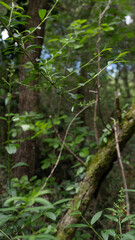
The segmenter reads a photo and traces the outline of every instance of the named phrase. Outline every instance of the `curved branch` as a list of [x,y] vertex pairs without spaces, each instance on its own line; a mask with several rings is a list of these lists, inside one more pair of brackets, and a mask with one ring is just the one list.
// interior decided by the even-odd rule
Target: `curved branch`
[[[107,144],[103,147],[99,149],[99,150],[88,167],[86,173],[86,175],[84,179],[80,184],[79,188],[79,192],[74,196],[71,202],[71,207],[64,216],[59,224],[58,228],[59,226],[57,237],[60,240],[68,240],[72,239],[72,234],[74,233],[74,229],[70,228],[66,229],[66,228],[69,224],[73,224],[77,223],[80,219],[79,215],[71,215],[75,209],[78,202],[81,200],[81,202],[80,206],[78,210],[83,214],[86,210],[90,202],[93,195],[100,184],[100,183],[106,174],[107,175],[111,169],[114,161],[116,160],[117,156],[116,145],[114,136],[111,136],[108,140]],[[127,113],[120,126],[119,135],[119,142],[120,150],[122,150],[125,146],[127,142],[132,136],[135,132],[135,104],[134,104],[131,109]]]

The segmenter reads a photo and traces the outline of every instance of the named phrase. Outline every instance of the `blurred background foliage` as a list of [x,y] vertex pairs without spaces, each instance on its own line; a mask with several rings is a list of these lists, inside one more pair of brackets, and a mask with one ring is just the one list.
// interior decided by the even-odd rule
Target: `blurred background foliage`
[[[18,113],[19,85],[19,66],[20,52],[18,52],[14,43],[10,40],[4,39],[3,25],[1,26],[0,45],[0,116],[4,118],[7,111],[6,100],[8,96],[9,86],[9,66],[11,62],[14,66],[14,74],[12,86],[11,115],[12,121],[10,133],[13,142],[19,133],[30,130],[33,134],[33,139],[36,139],[37,145],[37,153],[35,169],[35,179],[30,181],[27,177],[21,181],[16,179],[14,180],[17,193],[20,196],[33,188],[38,188],[49,174],[57,159],[61,147],[61,143],[52,124],[49,116],[52,115],[53,123],[62,139],[64,138],[66,129],[73,118],[86,104],[91,103],[91,106],[81,113],[76,119],[72,125],[66,140],[67,146],[88,165],[98,148],[95,138],[95,134],[93,126],[94,105],[96,86],[96,78],[85,85],[84,83],[92,76],[97,73],[97,57],[93,58],[97,52],[97,42],[98,28],[99,8],[103,11],[108,1],[96,0],[59,0],[59,1],[52,13],[46,21],[44,42],[43,42],[40,60],[36,59],[45,69],[45,73],[51,76],[57,88],[53,88],[44,78],[40,77],[39,82],[36,86],[36,91],[38,91],[40,96],[39,112],[24,113],[21,117]],[[108,62],[113,61],[121,52],[128,52],[122,60],[108,66],[101,74],[100,102],[102,114],[105,122],[107,125],[111,116],[116,117],[114,91],[118,91],[122,115],[123,117],[125,113],[135,101],[135,56],[135,4],[134,0],[114,0],[102,20],[101,27],[101,50],[106,49],[101,55],[101,69],[108,65]],[[64,148],[60,162],[56,170],[48,183],[49,188],[53,188],[53,200],[72,197],[78,190],[78,185],[85,175],[85,167],[69,152]],[[93,196],[93,200],[90,204],[86,214],[86,219],[91,218],[96,211],[107,207],[111,207],[113,202],[117,199],[118,192],[122,185],[121,175],[118,163],[116,161],[111,171],[104,180],[98,192]],[[135,188],[135,175],[134,168],[135,148],[134,150],[135,137],[133,137],[126,146],[122,154],[125,171],[129,188]],[[0,163],[5,165],[7,160],[7,155],[4,147],[7,137],[7,124],[1,120],[0,129],[0,137],[1,141],[0,150]],[[99,113],[97,114],[97,123],[100,139],[100,145],[107,143],[108,132],[103,125]],[[6,194],[6,183],[7,176],[6,169],[0,167],[0,172],[1,198],[5,198]],[[17,22],[13,17],[13,25],[11,29],[15,26],[21,33],[27,23],[27,18],[18,17]],[[88,233],[84,230],[77,230],[73,239],[91,239]],[[9,10],[0,5],[0,13],[8,19],[9,14]],[[29,1],[22,1],[18,0],[17,3],[27,11]],[[135,210],[135,198],[130,195],[131,208],[134,213]],[[58,207],[56,215],[60,218],[63,210]],[[48,1],[48,9],[53,6],[54,1]],[[51,232],[55,232],[55,224],[52,224]],[[110,227],[113,228],[113,224],[110,220]],[[89,59],[94,59],[88,65]],[[29,76],[25,83],[29,83]],[[5,2],[10,5],[10,0]],[[68,91],[74,88],[77,88],[73,91]],[[106,223],[102,222],[99,224],[103,225]],[[14,166],[14,161],[12,158],[12,163]],[[50,196],[50,201],[52,200],[52,196]]]

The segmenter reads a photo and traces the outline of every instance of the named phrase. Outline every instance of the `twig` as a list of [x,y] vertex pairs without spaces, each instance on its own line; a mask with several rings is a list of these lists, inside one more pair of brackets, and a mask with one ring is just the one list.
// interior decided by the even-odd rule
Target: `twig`
[[[97,89],[95,105],[94,112],[94,125],[95,135],[98,146],[99,146],[99,139],[97,125],[97,110],[99,106],[99,111],[100,117],[104,126],[110,131],[108,128],[107,128],[102,115],[100,103],[100,74],[98,74],[97,79]],[[102,72],[101,71],[101,58],[100,51],[101,53],[100,49],[101,33],[101,22],[104,15],[109,8],[111,3],[111,0],[108,0],[108,2],[104,10],[102,11],[104,12],[99,11],[99,16],[98,29],[99,27],[98,32],[97,46],[98,58],[98,73]]]
[[50,115],[49,117],[51,121],[52,125],[57,136],[60,141],[71,155],[73,155],[82,165],[86,167],[86,165],[81,158],[80,158],[70,149],[69,148],[63,141],[63,140],[58,132],[58,131],[55,126],[53,122],[52,116]]
[[131,214],[130,213],[130,209],[129,200],[128,192],[126,191],[127,187],[127,183],[124,169],[124,166],[122,162],[121,154],[119,145],[118,134],[118,125],[115,119],[114,118],[110,118],[113,120],[114,124],[114,131],[115,137],[116,147],[118,159],[121,171],[123,182],[124,187],[126,196],[126,201],[127,211],[127,215]]
[[14,37],[14,36],[10,30],[8,26],[6,26],[6,25],[0,17],[0,21],[4,28],[8,31],[9,35],[10,36],[11,36],[21,49],[24,54],[29,60],[32,64],[35,69],[39,72],[40,72],[41,75],[49,82],[50,82],[51,85],[56,88],[56,87],[53,81],[40,70],[37,65],[29,55],[27,52],[27,51],[23,45],[22,47],[22,44],[18,38]]
[[66,139],[70,128],[72,124],[79,115],[90,106],[90,104],[86,106],[77,113],[71,121],[67,128],[64,138],[63,142],[61,146],[60,152],[58,156],[57,160],[54,166],[46,180],[45,183],[44,183],[39,191],[42,191],[46,186],[49,179],[50,179],[58,165],[59,164],[62,153]]

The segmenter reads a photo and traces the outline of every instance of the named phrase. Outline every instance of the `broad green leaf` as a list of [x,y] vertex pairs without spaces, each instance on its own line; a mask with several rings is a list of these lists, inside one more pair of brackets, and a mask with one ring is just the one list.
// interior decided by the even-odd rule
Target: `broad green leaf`
[[15,240],[21,239],[25,239],[27,240],[30,239],[28,238],[32,236],[29,235],[19,235],[13,238]]
[[74,184],[70,184],[72,185],[67,186],[65,190],[68,191],[70,191],[75,188]]
[[130,231],[124,234],[122,234],[122,240],[135,240],[135,231]]
[[34,45],[29,45],[26,49],[28,50],[38,48],[42,48],[42,46],[38,45],[36,45],[32,44]]
[[115,222],[119,222],[118,221],[117,217],[110,215],[105,214],[104,217],[105,217]]
[[40,234],[36,235],[37,240],[38,239],[40,239],[45,240],[43,239],[52,240],[59,240],[57,238],[52,235],[48,234],[44,233],[46,234]]
[[73,72],[74,69],[72,68],[67,68],[67,71],[71,72],[69,73]]
[[101,234],[104,240],[108,240],[109,235],[107,231],[106,233],[106,230],[102,230],[104,231],[101,231]]
[[89,149],[87,148],[83,148],[79,154],[81,157],[87,157],[89,154]]
[[4,169],[8,168],[4,165],[0,164],[0,168],[6,168]]
[[128,51],[121,53],[117,56],[117,59],[127,54],[128,53],[130,52]]
[[17,5],[16,7],[15,5],[15,8],[20,9],[24,11],[25,10],[21,7]]
[[106,209],[115,213],[117,213],[117,211],[115,209],[111,208],[106,208]]
[[38,207],[28,207],[24,209],[24,212],[43,212],[48,209],[50,209],[50,207],[48,206],[40,206]]
[[5,147],[9,155],[10,154],[15,154],[17,150],[16,146],[13,144],[9,144],[9,145]]
[[30,236],[29,240],[35,240],[36,236]]
[[80,83],[76,86],[78,87],[82,87],[85,86],[85,83]]
[[78,176],[85,171],[85,167],[79,167],[77,171],[76,176]]
[[18,211],[18,209],[16,209],[20,207],[18,205],[18,207],[14,207],[4,208],[0,208],[0,212],[5,212],[12,211],[15,212],[13,211]]
[[29,166],[29,165],[23,162],[18,162],[20,163],[16,163],[11,169],[13,169],[17,167],[24,166],[30,167]]
[[0,226],[4,226],[2,225],[4,224],[12,218],[12,215],[8,215],[0,214]]
[[135,192],[135,189],[122,189],[125,191],[131,192]]
[[37,198],[39,197],[35,198],[34,202],[37,202],[41,204],[46,205],[51,208],[54,208],[54,206],[47,200],[43,198],[39,198],[41,197]]
[[26,197],[12,197],[8,199],[4,202],[4,206],[6,206],[10,203],[15,201],[19,201],[26,202]]
[[65,228],[75,228],[86,227],[90,227],[88,225],[84,224],[73,224],[69,225]]
[[53,204],[54,206],[57,205],[67,202],[71,200],[71,198],[66,198],[68,199],[62,199],[58,201]]
[[59,39],[58,38],[54,38],[48,41],[49,42],[59,41]]
[[7,121],[7,119],[3,117],[0,117],[1,120],[3,120]]
[[0,4],[7,8],[7,9],[11,10],[11,7],[7,5],[7,4],[2,1],[0,1]]
[[41,167],[43,170],[48,168],[51,164],[51,162],[50,161],[46,161]]
[[129,220],[134,218],[135,220],[135,214],[130,214],[130,215],[125,217],[121,222],[122,223],[127,222],[125,221],[129,221]]
[[56,215],[54,213],[50,212],[46,212],[45,215],[47,217],[51,219],[52,220],[56,220]]
[[9,92],[7,96],[5,99],[5,105],[9,105],[7,104],[11,101],[12,97],[12,96]]
[[72,212],[70,215],[70,216],[81,215],[81,212],[77,210],[77,211]]
[[[57,238],[49,234],[38,234],[34,236],[35,238],[35,239],[40,240],[45,240],[43,239],[48,240],[59,240]],[[13,238],[15,240],[22,239],[27,239],[32,240],[34,239],[30,237],[34,237],[29,235],[25,235],[21,236],[23,235],[19,235]]]
[[114,230],[112,229],[106,229],[108,230],[103,230],[102,229],[101,234],[104,240],[108,240],[109,239],[109,235],[115,237],[116,234]]
[[104,211],[100,211],[98,212],[92,217],[91,221],[91,225],[92,225],[96,222],[98,221],[98,220],[101,216],[103,212]]
[[46,9],[39,9],[39,15],[41,19],[42,20],[43,20],[46,14]]
[[20,125],[23,130],[24,131],[28,131],[30,129],[30,125],[26,124],[21,124],[23,125]]
[[48,189],[47,190],[39,191],[37,194],[37,196],[48,194],[52,193],[52,191]]

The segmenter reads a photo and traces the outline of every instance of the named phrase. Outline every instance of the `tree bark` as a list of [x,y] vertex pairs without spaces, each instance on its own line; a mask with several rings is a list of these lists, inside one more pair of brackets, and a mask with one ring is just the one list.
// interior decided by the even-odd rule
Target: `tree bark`
[[[35,90],[30,89],[29,87],[24,87],[23,83],[27,75],[26,76],[25,66],[24,66],[29,60],[26,55],[22,55],[20,61],[19,80],[20,78],[19,93],[19,112],[21,115],[24,111],[29,113],[30,111],[38,112],[39,106],[39,93]],[[17,152],[16,155],[15,159],[15,163],[21,162],[25,162],[30,166],[28,167],[21,167],[15,168],[14,173],[13,171],[13,176],[19,178],[25,174],[27,174],[30,178],[34,173],[35,166],[36,150],[36,141],[34,140],[27,140],[21,143],[20,142],[20,147]],[[28,21],[27,29],[38,26],[38,25],[41,21],[38,12],[39,9],[46,9],[48,0],[30,0],[29,3],[28,12],[27,14],[32,17]],[[44,37],[45,23],[41,24],[41,29],[36,30],[33,34],[35,38],[34,37],[33,43],[29,42],[26,42],[26,46],[33,44],[40,46],[42,46]],[[36,58],[40,58],[41,50],[41,48],[39,48],[34,51],[28,52],[28,53],[30,57],[34,63],[36,62]],[[18,137],[22,139],[30,138],[33,134],[29,131],[25,132],[22,132],[22,135]],[[37,75],[37,79],[31,79],[30,84],[31,87],[34,87],[38,80],[38,76]],[[41,36],[38,39],[37,36]]]
[[[81,200],[81,203],[79,209],[83,215],[86,210],[90,202],[93,195],[100,185],[100,184],[104,178],[109,172],[113,166],[113,162],[116,160],[117,156],[115,139],[113,135],[108,139],[106,146],[101,147],[97,153],[88,167],[86,173],[84,180],[80,183],[79,190],[78,194],[76,194],[71,202],[71,207],[64,216],[60,222],[58,228],[57,238],[60,240],[71,240],[75,229],[73,228],[65,228],[70,224],[74,224],[80,221],[80,215],[72,215],[71,217],[71,213],[73,213],[76,208],[77,203]],[[134,104],[131,109],[127,113],[120,126],[119,135],[119,145],[121,150],[124,148],[127,142],[132,136],[135,132],[135,104]]]

